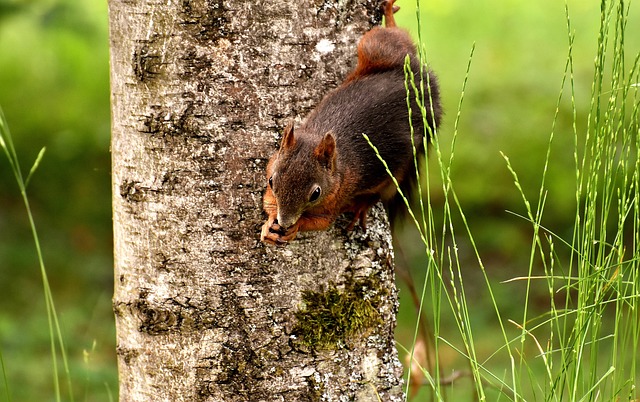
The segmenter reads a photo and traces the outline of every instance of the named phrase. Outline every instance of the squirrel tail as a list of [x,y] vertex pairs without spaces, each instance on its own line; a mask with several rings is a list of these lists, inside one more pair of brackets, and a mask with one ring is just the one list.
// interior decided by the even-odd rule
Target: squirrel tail
[[[426,69],[424,71],[426,80],[425,85],[427,88],[422,96],[423,101],[426,105],[426,118],[427,128],[423,127],[422,118],[416,106],[412,104],[413,116],[413,126],[420,135],[414,134],[414,142],[417,164],[412,163],[411,166],[402,178],[399,185],[402,195],[398,192],[386,203],[387,211],[391,225],[392,232],[394,232],[398,222],[410,218],[407,207],[402,196],[403,195],[409,202],[409,206],[414,206],[413,211],[420,222],[418,207],[421,205],[417,202],[422,195],[418,190],[418,173],[415,169],[423,166],[427,155],[424,145],[428,145],[432,140],[436,134],[437,127],[439,127],[443,112],[440,103],[440,95],[439,86],[436,78],[430,70]],[[414,71],[418,70],[418,67],[413,67]],[[427,140],[427,144],[422,143]]]
[[[410,168],[399,185],[400,189],[392,198],[387,201],[385,205],[391,226],[392,233],[395,233],[397,225],[401,222],[406,222],[411,218],[403,197],[406,198],[416,217],[420,221],[418,209],[418,197],[422,196],[417,189],[419,189],[417,181],[418,177],[414,168]],[[416,143],[417,162],[418,166],[422,166],[424,162],[425,158],[423,147],[421,143]]]

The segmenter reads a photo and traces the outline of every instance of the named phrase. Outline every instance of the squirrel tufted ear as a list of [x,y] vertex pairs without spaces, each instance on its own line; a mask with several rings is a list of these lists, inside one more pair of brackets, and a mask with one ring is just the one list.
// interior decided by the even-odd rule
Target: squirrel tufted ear
[[294,133],[294,126],[292,121],[287,124],[287,125],[284,130],[281,145],[281,149],[289,149],[294,147],[296,142],[295,140]]
[[327,132],[322,139],[314,151],[314,156],[316,156],[321,163],[327,167],[333,169],[334,165],[335,158],[336,152],[336,144],[334,136],[332,132]]

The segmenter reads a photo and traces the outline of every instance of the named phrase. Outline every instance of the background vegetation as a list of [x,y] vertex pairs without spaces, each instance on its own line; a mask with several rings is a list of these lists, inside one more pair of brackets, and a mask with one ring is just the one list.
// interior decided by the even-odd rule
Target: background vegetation
[[[108,22],[105,0],[0,0],[0,102],[9,123],[20,160],[27,166],[45,145],[48,150],[28,188],[70,361],[77,400],[106,401],[117,392],[112,296],[112,260],[109,141]],[[506,212],[527,213],[500,151],[508,155],[525,194],[537,197],[568,52],[568,40],[564,4],[556,0],[521,1],[509,0],[421,0],[423,32],[431,66],[439,76],[447,116],[439,134],[443,142],[449,144],[471,47],[476,45],[460,123],[452,179],[495,292],[494,297],[505,317],[522,317],[526,282],[502,284],[502,280],[528,275],[532,232],[531,224]],[[42,283],[27,218],[7,159],[0,157],[0,347],[13,401],[45,401],[53,399],[48,329]],[[547,179],[548,197],[543,224],[562,237],[571,239],[575,214],[575,193],[573,111],[569,96],[560,105]],[[589,111],[601,5],[595,0],[570,0],[569,11],[576,36],[573,49],[577,121],[586,124]],[[499,328],[472,248],[462,240],[459,248],[468,301],[476,307],[471,317],[478,355],[488,356],[500,346]],[[404,290],[398,340],[404,345],[411,345],[414,309]],[[632,3],[626,42],[631,59],[640,49],[640,9]],[[423,251],[411,231],[401,240],[418,279],[424,266]],[[454,350],[442,347],[441,364],[446,372],[465,369],[467,365]],[[416,31],[414,1],[400,0],[399,23]],[[530,303],[548,311],[549,298],[543,286],[537,299],[534,292]],[[431,202],[441,206],[445,195],[434,185]],[[0,400],[6,400],[5,385],[0,376]],[[471,390],[470,381],[463,378],[458,382]]]

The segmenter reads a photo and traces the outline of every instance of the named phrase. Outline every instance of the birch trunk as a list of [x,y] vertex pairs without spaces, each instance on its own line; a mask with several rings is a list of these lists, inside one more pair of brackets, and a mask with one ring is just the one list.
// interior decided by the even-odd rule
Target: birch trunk
[[376,4],[370,2],[173,0],[109,0],[111,43],[113,206],[115,254],[114,310],[116,315],[121,401],[307,401],[322,400],[401,401],[401,369],[393,339],[397,306],[388,223],[381,208],[374,209],[366,235],[360,229],[346,234],[343,221],[327,232],[302,234],[286,248],[267,247],[259,242],[266,161],[276,147],[278,134],[290,119],[304,117],[329,89],[336,87],[356,63],[355,48],[359,37],[380,18]]

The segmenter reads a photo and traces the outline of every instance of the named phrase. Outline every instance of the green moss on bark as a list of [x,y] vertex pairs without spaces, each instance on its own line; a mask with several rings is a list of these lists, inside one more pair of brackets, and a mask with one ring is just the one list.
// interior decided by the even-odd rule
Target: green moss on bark
[[379,281],[370,277],[357,281],[351,280],[346,283],[343,290],[338,289],[335,285],[330,284],[328,289],[322,289],[318,292],[310,291],[305,291],[302,296],[304,307],[294,314],[298,321],[292,332],[295,337],[295,342],[298,346],[315,351],[337,349],[349,343],[350,339],[369,335],[382,321],[378,309],[381,299],[386,293],[380,287]]

